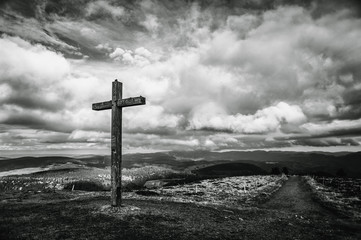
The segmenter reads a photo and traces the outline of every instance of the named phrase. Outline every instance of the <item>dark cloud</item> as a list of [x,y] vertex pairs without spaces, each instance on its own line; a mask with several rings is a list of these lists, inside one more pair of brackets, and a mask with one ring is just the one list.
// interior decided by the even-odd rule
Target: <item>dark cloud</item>
[[161,136],[165,136],[176,135],[177,133],[177,129],[173,128],[169,128],[163,127],[162,128],[158,127],[160,128],[156,128],[148,129],[138,128],[124,129],[123,133],[134,134],[140,133],[145,134],[153,134]]
[[361,134],[361,127],[356,127],[358,128],[349,129],[345,129],[335,130],[318,135],[318,136],[327,137],[336,136],[334,137],[351,136],[349,137],[356,136],[360,136]]
[[[57,49],[72,57],[78,58],[86,55],[96,59],[104,59],[104,54],[95,48],[105,36],[114,48],[116,43],[129,46],[136,45],[139,37],[149,38],[156,42],[177,47],[192,46],[192,35],[197,34],[197,29],[201,27],[209,28],[210,31],[215,31],[223,26],[229,16],[249,14],[261,15],[265,11],[275,9],[280,6],[301,6],[311,10],[321,17],[326,14],[332,13],[343,8],[354,10],[358,9],[357,1],[299,1],[273,0],[261,1],[257,0],[243,1],[125,1],[90,0],[75,1],[65,0],[60,1],[54,0],[46,0],[42,1],[30,0],[26,2],[19,0],[3,1],[4,13],[16,17],[16,13],[22,17],[38,19],[38,26],[29,26],[29,31],[21,32],[21,26],[7,29],[1,29],[3,32],[23,36],[50,46],[57,45]],[[100,35],[96,37],[78,33],[87,28],[91,29]],[[20,17],[18,20],[8,21],[15,26],[20,23]],[[27,23],[23,21],[22,27],[27,28]],[[37,31],[37,36],[29,33]],[[153,38],[156,34],[160,38]],[[198,15],[191,15],[198,12]],[[128,41],[133,41],[132,45]],[[41,34],[45,31],[45,35]]]
[[335,146],[339,145],[348,146],[356,146],[361,145],[358,139],[361,135],[361,126],[348,127],[346,123],[343,127],[338,127],[338,129],[333,129],[331,128],[323,131],[321,126],[320,130],[315,132],[302,133],[300,132],[291,134],[287,136],[275,137],[275,141],[284,142],[291,142],[295,145],[299,145],[308,146],[306,145],[315,146]]
[[[49,86],[46,86],[46,81],[40,81],[37,85],[36,82],[38,81],[33,81],[32,77],[43,77],[41,76],[30,76],[34,73],[28,73],[31,75],[23,74],[18,74],[21,76],[8,76],[4,78],[0,77],[1,83],[9,86],[11,94],[4,96],[0,101],[0,105],[13,105],[18,106],[25,109],[40,109],[54,112],[65,108],[66,102],[62,101],[64,99],[69,99],[70,95],[67,91],[57,91],[55,96],[51,98],[47,97],[48,94],[52,94],[57,89],[49,89]],[[56,73],[54,71],[54,76]],[[52,81],[49,83],[52,84]]]
[[37,116],[33,114],[20,113],[18,114],[13,114],[0,122],[1,124],[5,124],[19,126],[23,126],[34,129],[45,130],[49,130],[59,132],[71,132],[72,128],[67,125],[66,123],[62,123],[54,121],[49,121],[48,119],[44,119],[41,115]]
[[66,135],[46,135],[40,142],[54,145],[70,143],[79,144],[93,143],[108,144],[101,132],[109,134],[109,114],[91,112],[90,105],[93,101],[108,100],[110,91],[110,81],[117,78],[125,83],[125,94],[144,94],[149,100],[146,107],[126,111],[123,116],[125,141],[128,147],[140,147],[147,146],[170,149],[176,146],[186,149],[258,148],[285,147],[294,145],[335,146],[357,145],[360,141],[360,130],[361,48],[360,41],[361,35],[360,4],[356,1],[298,1],[294,0],[198,1],[125,1],[87,0],[77,1],[63,0],[25,1],[1,1],[0,17],[4,24],[0,30],[5,33],[0,40],[0,54],[5,57],[0,60],[0,101],[1,107],[0,122],[9,126],[16,126],[64,133]]
[[0,101],[0,106],[2,105],[3,106],[9,104],[13,105],[18,106],[25,109],[37,109],[49,111],[54,112],[58,111],[64,108],[65,104],[65,102],[63,102],[55,100],[52,101],[41,99],[41,94],[36,94],[36,92],[28,93],[30,92],[23,92],[19,91],[14,93],[14,95],[7,99]]
[[312,139],[307,139],[299,140],[295,143],[298,145],[309,146],[316,146],[320,147],[331,146],[360,146],[360,143],[354,140],[355,139],[345,138],[316,138]]
[[361,6],[360,1],[356,0],[346,0],[342,1],[332,0],[331,1],[327,0],[314,0],[312,1],[308,1],[311,3],[307,5],[312,7],[312,11],[313,9],[312,13],[315,18],[318,18],[326,14],[331,14],[337,11],[345,9],[351,9],[355,15],[355,16],[360,17],[361,17]]

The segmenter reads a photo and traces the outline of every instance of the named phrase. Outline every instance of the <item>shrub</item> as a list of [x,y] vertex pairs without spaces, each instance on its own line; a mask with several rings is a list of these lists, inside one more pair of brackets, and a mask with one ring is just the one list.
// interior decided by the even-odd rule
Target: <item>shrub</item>
[[274,167],[273,169],[272,167],[271,174],[273,175],[277,175],[281,174],[281,172],[278,167]]
[[343,178],[347,176],[346,171],[345,173],[344,169],[341,168],[337,170],[336,175],[338,177],[339,177]]
[[92,191],[108,191],[110,188],[110,186],[105,186],[98,182],[82,180],[78,180],[80,181],[76,181],[70,182],[64,185],[64,189],[67,190],[75,190]]

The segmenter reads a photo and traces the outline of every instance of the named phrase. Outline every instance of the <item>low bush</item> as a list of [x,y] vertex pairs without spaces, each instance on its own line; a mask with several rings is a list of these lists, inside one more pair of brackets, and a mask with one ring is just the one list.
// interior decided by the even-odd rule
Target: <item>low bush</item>
[[80,181],[76,181],[70,182],[64,185],[64,189],[67,190],[75,190],[92,191],[106,191],[110,190],[110,186],[104,185],[99,182],[83,180],[78,180]]

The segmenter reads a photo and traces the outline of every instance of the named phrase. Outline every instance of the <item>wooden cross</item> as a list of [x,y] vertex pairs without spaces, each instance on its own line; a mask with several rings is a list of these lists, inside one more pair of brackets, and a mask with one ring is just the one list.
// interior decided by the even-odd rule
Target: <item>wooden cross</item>
[[121,206],[121,174],[122,152],[122,108],[127,107],[146,104],[146,100],[143,96],[138,97],[122,99],[122,83],[115,80],[112,84],[112,101],[102,102],[92,104],[92,109],[98,111],[103,110],[112,109],[111,136],[111,202],[112,206]]

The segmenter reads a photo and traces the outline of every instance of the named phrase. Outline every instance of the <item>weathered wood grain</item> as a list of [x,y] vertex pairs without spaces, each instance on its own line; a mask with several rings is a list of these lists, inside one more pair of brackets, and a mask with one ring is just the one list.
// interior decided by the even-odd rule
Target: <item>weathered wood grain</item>
[[121,137],[122,133],[122,108],[117,106],[116,103],[118,100],[122,99],[122,83],[115,80],[112,85],[112,99],[113,103],[112,110],[112,121],[111,138],[112,142],[111,151],[111,186],[112,184],[111,193],[111,202],[112,206],[121,206],[121,174],[122,152],[122,141]]
[[101,110],[112,109],[112,101],[108,101],[104,102],[101,102],[92,104],[92,110],[99,111]]
[[140,97],[129,98],[118,100],[117,105],[119,107],[127,107],[139,105],[143,105],[146,104],[146,101],[144,97],[140,96]]
[[112,109],[111,134],[111,206],[121,206],[121,181],[122,149],[122,108],[127,107],[139,105],[143,105],[146,103],[146,99],[141,96],[132,98],[122,99],[122,83],[115,80],[112,84],[112,100],[110,101],[96,103],[92,104],[92,109],[98,111],[103,110]]

